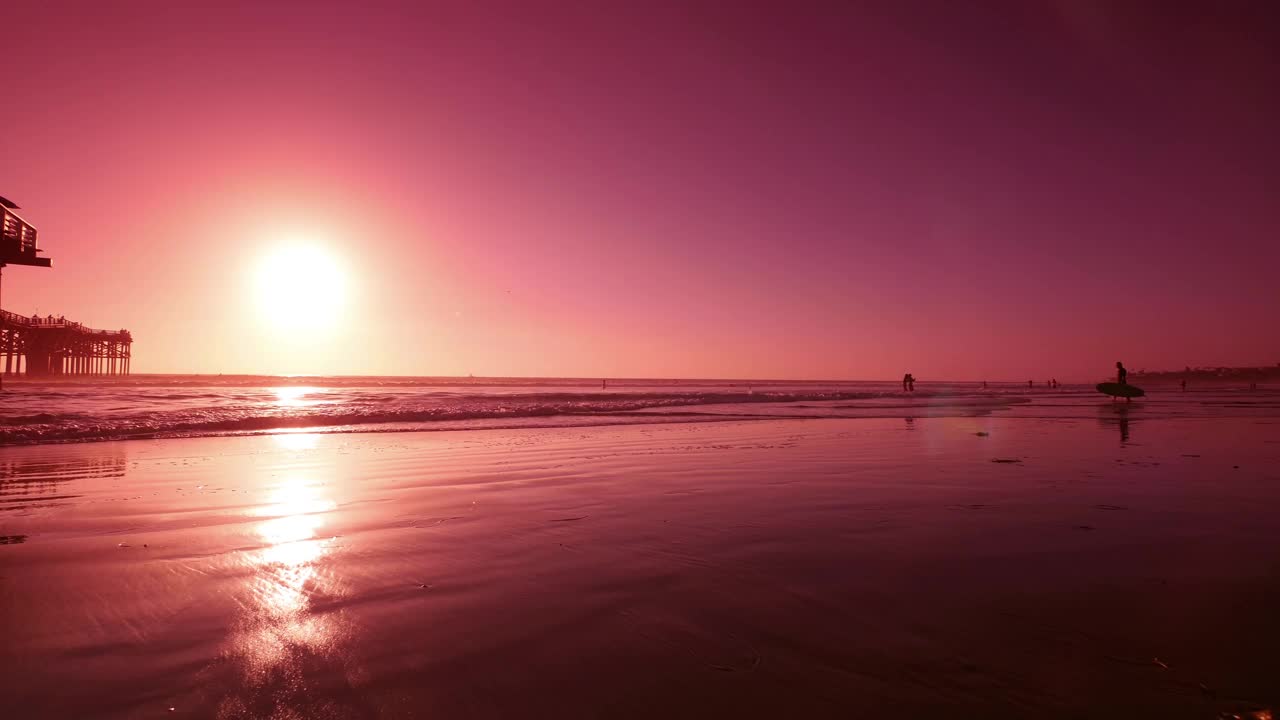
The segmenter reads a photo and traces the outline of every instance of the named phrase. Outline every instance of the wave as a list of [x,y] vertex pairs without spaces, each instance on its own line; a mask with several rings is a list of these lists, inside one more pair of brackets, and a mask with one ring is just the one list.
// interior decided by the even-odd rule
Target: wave
[[[11,416],[0,422],[0,445],[253,433],[290,430],[381,425],[427,425],[433,423],[508,419],[515,420],[571,416],[614,416],[679,407],[721,405],[739,406],[780,405],[810,402],[843,402],[886,400],[894,393],[830,391],[801,393],[793,392],[638,392],[626,393],[549,391],[502,395],[435,393],[413,396],[345,392],[334,393],[319,387],[313,395],[322,399],[305,401],[299,406],[271,402],[261,396],[249,402],[240,394],[224,395],[235,400],[222,406],[180,402],[203,399],[205,394],[158,394],[135,398],[130,406],[121,409],[115,396],[100,412],[35,413]],[[921,401],[969,404],[974,397],[916,394]],[[750,408],[742,408],[742,414],[752,414]]]

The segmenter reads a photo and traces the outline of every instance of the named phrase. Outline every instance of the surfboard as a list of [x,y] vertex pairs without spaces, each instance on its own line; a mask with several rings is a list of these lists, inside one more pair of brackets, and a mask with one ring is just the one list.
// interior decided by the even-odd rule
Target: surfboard
[[1095,387],[1101,393],[1115,397],[1133,398],[1138,397],[1142,397],[1146,394],[1142,389],[1132,385],[1109,382],[1100,383]]

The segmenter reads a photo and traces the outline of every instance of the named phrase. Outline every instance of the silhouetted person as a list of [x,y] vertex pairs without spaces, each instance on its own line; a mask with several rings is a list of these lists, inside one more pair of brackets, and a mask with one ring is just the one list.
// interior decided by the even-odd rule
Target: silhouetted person
[[915,379],[910,373],[905,373],[903,380],[903,392],[913,392]]
[[988,383],[985,381],[983,381],[983,389],[988,389]]
[[1055,389],[1059,388],[1059,384],[1055,377],[1053,378],[1051,382],[1051,386]]
[[1116,364],[1117,371],[1117,382],[1122,385],[1127,385],[1127,371],[1121,362],[1117,360]]
[[1028,386],[1029,388],[1033,388],[1033,381],[1029,380],[1028,382]]
[[1187,383],[1185,379],[1184,378],[1181,382],[1181,391],[1185,393],[1186,389]]

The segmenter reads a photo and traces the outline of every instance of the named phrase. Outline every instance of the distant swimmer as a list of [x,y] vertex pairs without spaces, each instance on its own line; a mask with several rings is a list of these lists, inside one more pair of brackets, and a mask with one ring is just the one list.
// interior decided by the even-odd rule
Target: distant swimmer
[[1059,384],[1055,377],[1051,381],[1051,386],[1055,389],[1059,388]]
[[983,389],[988,389],[988,385],[987,381],[983,381]]
[[1033,388],[1034,386],[1034,384],[1032,380],[1029,380],[1028,382],[1028,386],[1029,388]]
[[903,392],[913,392],[915,379],[910,372],[904,375],[903,382]]
[[1117,382],[1122,385],[1127,384],[1127,371],[1121,362],[1117,361],[1115,364],[1117,369]]
[[1187,383],[1185,379],[1184,378],[1181,382],[1181,391],[1185,393],[1186,389]]

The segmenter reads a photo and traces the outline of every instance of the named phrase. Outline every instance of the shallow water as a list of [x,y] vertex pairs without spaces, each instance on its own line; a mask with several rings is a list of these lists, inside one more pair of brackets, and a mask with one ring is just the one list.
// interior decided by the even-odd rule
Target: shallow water
[[1275,707],[1280,696],[1273,656],[1280,634],[1280,536],[1274,516],[1280,493],[1280,425],[1265,416],[1174,417],[1135,406],[1121,410],[1093,402],[1071,417],[978,416],[793,420],[395,434],[311,434],[55,445],[0,449],[1,695],[20,717],[372,718],[377,717],[859,717],[1212,717]]

